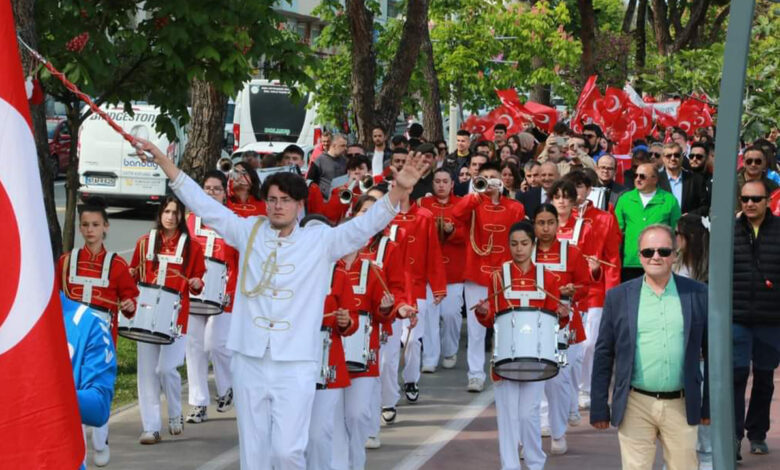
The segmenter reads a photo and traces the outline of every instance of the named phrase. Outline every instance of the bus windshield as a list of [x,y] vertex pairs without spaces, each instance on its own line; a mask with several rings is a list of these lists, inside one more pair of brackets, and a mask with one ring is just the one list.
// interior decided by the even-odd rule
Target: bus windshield
[[281,84],[264,84],[260,85],[252,84],[249,90],[250,113],[253,130],[257,141],[287,141],[296,142],[303,127],[306,113],[306,97],[297,102],[292,101],[289,88]]

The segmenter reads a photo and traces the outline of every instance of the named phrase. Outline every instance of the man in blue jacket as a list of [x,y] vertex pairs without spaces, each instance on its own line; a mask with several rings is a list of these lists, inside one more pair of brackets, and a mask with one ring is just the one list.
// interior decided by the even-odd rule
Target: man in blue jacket
[[[706,357],[707,287],[703,284],[671,273],[676,251],[675,237],[670,227],[657,224],[646,227],[639,235],[639,256],[645,275],[622,284],[607,292],[594,358],[592,381],[590,422],[596,429],[607,429],[610,423],[618,428],[623,470],[652,469],[657,438],[662,444],[666,466],[669,470],[689,470],[698,468],[696,448],[698,424],[709,424],[708,388],[706,384],[707,364],[702,375],[700,368],[700,356]],[[608,401],[613,369],[615,376],[611,410]]]
[[117,370],[116,357],[108,323],[89,307],[71,300],[61,293],[60,297],[63,308],[64,320],[69,352],[71,359],[80,415],[83,425],[97,427],[101,426],[107,422],[109,418]]

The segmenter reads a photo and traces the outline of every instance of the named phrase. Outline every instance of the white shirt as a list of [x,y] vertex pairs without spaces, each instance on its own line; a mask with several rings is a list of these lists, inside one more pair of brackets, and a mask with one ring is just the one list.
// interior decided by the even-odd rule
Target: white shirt
[[379,150],[375,149],[373,153],[372,160],[372,172],[375,177],[382,174],[384,170],[384,150]]
[[640,192],[638,192],[639,195],[643,205],[643,207],[646,207],[649,202],[650,202],[655,195],[657,191],[657,190],[651,193],[647,193],[647,194]]
[[[170,185],[176,195],[189,208],[239,252],[239,282],[232,315],[227,348],[248,356],[263,358],[267,347],[273,361],[319,361],[322,349],[320,337],[324,301],[328,291],[332,264],[342,257],[361,248],[369,238],[386,227],[399,211],[392,207],[387,196],[378,202],[365,214],[335,228],[322,225],[313,225],[302,228],[296,227],[288,237],[281,237],[267,220],[259,227],[253,246],[247,246],[253,228],[259,217],[242,218],[204,193],[193,180],[182,172]],[[253,290],[263,284],[258,296],[248,297],[242,290]],[[245,259],[248,255],[247,272],[243,273]],[[245,274],[245,286],[241,286],[241,279]]]

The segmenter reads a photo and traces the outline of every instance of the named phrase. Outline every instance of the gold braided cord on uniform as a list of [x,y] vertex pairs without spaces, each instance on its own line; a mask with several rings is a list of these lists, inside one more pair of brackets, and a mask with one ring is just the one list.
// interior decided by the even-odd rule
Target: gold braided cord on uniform
[[68,269],[70,262],[72,252],[66,253],[66,257],[63,263],[62,274],[62,283],[63,290],[65,294],[69,299],[73,299],[69,290],[67,282],[67,275],[66,273]]
[[248,260],[258,231],[260,227],[266,220],[263,216],[258,218],[253,227],[245,249],[244,259],[242,265],[240,279],[240,287],[242,294],[248,297],[256,297],[265,290],[266,287],[262,282],[250,290],[247,290],[245,282],[246,275],[248,268]]
[[141,238],[139,245],[139,264],[138,268],[139,278],[140,282],[147,282],[146,277],[146,268],[145,270],[146,262],[146,238]]
[[493,244],[493,234],[491,231],[489,238],[487,248],[486,250],[481,250],[478,246],[475,239],[476,212],[477,211],[472,211],[472,214],[470,230],[470,241],[472,248],[477,255],[482,256],[488,256],[492,252]]
[[[509,286],[504,285],[503,280],[502,274],[500,270],[494,270],[492,274],[493,286],[495,294],[494,298],[495,306],[495,311],[498,312],[499,310],[499,293],[504,293]],[[505,297],[505,300],[511,309],[517,308],[510,299]],[[511,277],[510,280],[511,283]]]

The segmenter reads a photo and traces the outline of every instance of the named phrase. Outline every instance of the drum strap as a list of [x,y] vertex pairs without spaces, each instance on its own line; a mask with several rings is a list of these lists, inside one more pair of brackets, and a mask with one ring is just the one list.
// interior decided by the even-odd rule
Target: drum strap
[[[183,259],[182,254],[187,238],[187,234],[181,234],[178,241],[176,250],[174,255],[157,254],[157,258],[159,263],[158,272],[155,280],[155,284],[162,286],[164,285],[167,277],[167,268],[168,264],[183,264]],[[146,259],[150,261],[153,260],[155,255],[154,250],[157,233],[157,229],[150,230],[149,243],[146,254]]]
[[[532,291],[517,290],[510,288],[504,290],[504,296],[507,301],[514,300],[520,300],[520,307],[529,307],[531,300],[544,300],[546,294],[540,289],[544,289],[544,267],[536,264],[536,289]],[[508,261],[503,264],[503,286],[512,286],[512,274],[511,276],[512,261]]]
[[335,272],[337,268],[336,263],[332,263],[331,268],[329,271],[329,277],[327,285],[328,285],[328,295],[332,294],[333,289],[333,281],[335,277]]
[[584,220],[583,218],[579,217],[575,220],[575,222],[572,238],[569,242],[571,244],[576,246],[578,243],[579,238]]
[[391,224],[389,230],[389,239],[392,241],[396,242],[397,240],[398,225],[396,224]]
[[381,268],[383,268],[383,264],[384,258],[386,251],[387,246],[390,239],[389,237],[383,236],[380,240],[378,245],[375,263]]
[[69,271],[68,282],[75,285],[81,285],[83,289],[81,301],[85,303],[90,303],[92,299],[92,286],[106,288],[109,284],[109,276],[111,264],[115,253],[111,252],[107,252],[102,265],[101,276],[98,278],[82,276],[77,275],[78,260],[80,252],[80,248],[75,248],[71,253],[69,261]]
[[532,259],[537,265],[552,271],[565,272],[567,269],[568,240],[560,240],[560,251],[559,255],[560,263],[547,263],[537,262],[537,249],[535,244],[534,246],[532,254]]
[[213,257],[214,246],[215,244],[215,240],[222,238],[214,231],[210,229],[203,227],[201,218],[197,216],[195,218],[195,224],[194,224],[196,236],[206,237],[206,246],[204,252],[204,256],[209,257]]
[[363,259],[361,264],[360,275],[360,279],[358,285],[353,285],[353,294],[363,295],[366,293],[368,273],[370,265],[370,260]]

